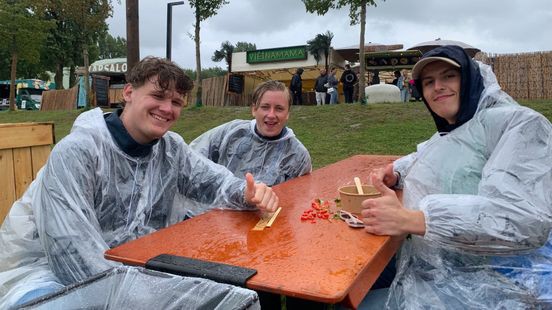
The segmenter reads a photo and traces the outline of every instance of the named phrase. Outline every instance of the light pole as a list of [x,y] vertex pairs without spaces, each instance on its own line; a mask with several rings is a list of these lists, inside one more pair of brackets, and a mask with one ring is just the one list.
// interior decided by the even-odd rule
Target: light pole
[[167,30],[166,51],[166,58],[170,60],[171,58],[171,52],[172,22],[172,6],[179,5],[181,5],[185,3],[184,1],[176,1],[178,2],[173,2],[167,3]]

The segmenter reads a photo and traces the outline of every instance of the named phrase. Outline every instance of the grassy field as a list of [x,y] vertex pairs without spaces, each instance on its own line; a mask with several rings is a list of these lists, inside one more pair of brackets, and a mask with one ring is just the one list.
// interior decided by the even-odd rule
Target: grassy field
[[[315,169],[356,154],[382,154],[403,155],[415,150],[415,145],[430,137],[435,132],[435,126],[423,103],[399,103],[360,105],[356,104],[349,105],[341,104],[321,107],[311,106],[293,106],[288,124],[310,152]],[[250,109],[243,107],[227,107],[223,108],[205,107],[200,108],[190,107],[184,110],[180,119],[172,130],[182,135],[188,143],[206,130],[233,119],[251,119]],[[0,123],[53,121],[55,125],[56,142],[68,134],[74,120],[82,110],[49,112],[31,111],[0,112]],[[552,120],[552,101],[542,101],[522,102],[522,104],[533,108]]]

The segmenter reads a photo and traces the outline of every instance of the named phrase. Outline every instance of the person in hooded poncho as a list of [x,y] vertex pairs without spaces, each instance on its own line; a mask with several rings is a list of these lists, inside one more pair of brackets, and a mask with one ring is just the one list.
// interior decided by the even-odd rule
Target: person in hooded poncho
[[191,142],[190,147],[213,161],[226,167],[237,177],[243,178],[246,172],[252,172],[257,179],[271,186],[311,172],[312,166],[309,152],[297,138],[291,128],[285,127],[289,116],[291,105],[289,91],[283,83],[271,80],[258,85],[253,93],[251,110],[254,120],[236,120],[223,124],[204,133]]
[[273,212],[277,208],[278,198],[266,184],[255,182],[251,174],[244,180],[236,177],[223,166],[217,165],[192,151],[178,134],[168,131],[177,120],[185,103],[184,97],[192,88],[192,82],[176,64],[163,59],[148,57],[136,64],[127,75],[127,84],[123,90],[124,109],[104,114],[99,108],[83,113],[77,118],[69,135],[56,144],[46,164],[20,200],[14,203],[0,230],[0,309],[5,309],[80,281],[120,264],[103,259],[103,251],[183,220],[187,209],[175,199],[178,194],[214,208],[259,209],[265,212]]
[[[378,235],[412,235],[405,239],[399,254],[397,275],[387,293],[386,309],[552,309],[552,244],[550,231],[552,226],[552,126],[546,118],[531,109],[520,106],[509,96],[501,90],[490,67],[472,59],[458,46],[444,46],[426,53],[413,69],[413,76],[423,95],[423,100],[432,115],[438,130],[429,140],[419,145],[417,151],[398,160],[386,167],[373,172],[371,179],[375,186],[383,193],[383,197],[364,201],[362,215],[366,231]],[[392,186],[403,189],[403,200],[398,200]],[[361,304],[361,308],[370,304],[370,293]],[[374,291],[373,296],[382,296],[381,292]]]

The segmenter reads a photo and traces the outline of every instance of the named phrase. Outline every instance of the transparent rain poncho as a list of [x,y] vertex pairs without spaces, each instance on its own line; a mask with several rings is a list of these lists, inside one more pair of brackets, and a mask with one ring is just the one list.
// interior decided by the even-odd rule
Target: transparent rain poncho
[[203,279],[184,277],[153,271],[138,267],[128,267],[122,266],[105,271],[86,280],[69,286],[57,292],[38,298],[23,305],[23,309],[47,310],[52,309],[131,309],[135,310],[166,309],[215,309],[219,310],[234,309],[260,310],[259,298],[255,291]]
[[394,309],[507,309],[552,308],[552,246],[550,239],[552,220],[552,126],[546,118],[530,109],[520,106],[500,88],[490,67],[474,61],[472,65],[480,69],[484,87],[473,117],[444,136],[438,133],[419,146],[417,151],[394,162],[394,170],[402,174],[400,187],[404,186],[403,201],[405,207],[421,211],[425,214],[426,232],[424,236],[413,236],[405,241],[400,251],[397,275],[391,287],[387,307]]
[[47,286],[66,285],[80,281],[120,264],[104,259],[103,255],[105,250],[168,226],[184,219],[187,209],[177,197],[185,197],[190,200],[201,202],[204,207],[215,208],[250,209],[244,202],[245,181],[235,177],[225,168],[192,151],[178,134],[168,132],[154,145],[150,154],[141,158],[135,158],[126,154],[116,145],[107,128],[102,111],[98,108],[81,114],[77,119],[70,134],[54,147],[46,165],[38,174],[21,199],[14,203],[0,230],[0,309],[5,309],[29,291]]
[[270,186],[278,184],[288,180],[311,172],[312,168],[310,154],[304,146],[296,137],[291,128],[287,128],[283,136],[274,140],[267,140],[255,133],[256,120],[235,120],[209,130],[191,142],[190,147],[213,161],[226,167],[238,177],[242,179],[247,172],[251,172],[258,180]]

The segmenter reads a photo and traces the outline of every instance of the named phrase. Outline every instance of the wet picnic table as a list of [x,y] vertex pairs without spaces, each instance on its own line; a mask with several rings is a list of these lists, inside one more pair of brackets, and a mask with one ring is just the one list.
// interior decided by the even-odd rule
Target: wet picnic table
[[363,229],[350,228],[343,220],[333,220],[301,221],[301,214],[310,207],[313,199],[333,200],[339,196],[338,188],[343,185],[351,185],[356,175],[365,181],[372,169],[391,163],[398,156],[357,155],[316,170],[309,174],[272,187],[280,199],[281,211],[270,228],[258,231],[252,229],[259,220],[259,211],[250,212],[227,210],[213,210],[106,251],[105,258],[131,265],[144,266],[152,258],[162,254],[167,254],[254,269],[258,272],[246,281],[246,287],[255,290],[329,304],[339,303],[352,308],[356,308],[400,246],[402,238],[367,234]]

